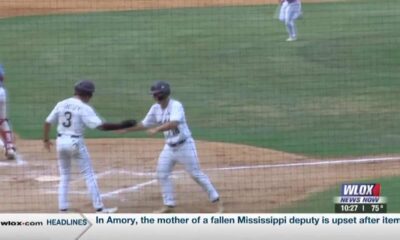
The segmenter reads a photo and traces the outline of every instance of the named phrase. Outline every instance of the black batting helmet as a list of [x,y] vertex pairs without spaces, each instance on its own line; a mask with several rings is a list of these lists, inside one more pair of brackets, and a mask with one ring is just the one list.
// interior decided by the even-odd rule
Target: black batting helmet
[[75,84],[74,88],[75,92],[81,95],[83,95],[92,96],[95,91],[95,86],[93,82],[89,80],[82,80]]
[[157,81],[151,86],[150,90],[150,94],[154,95],[152,96],[156,96],[159,98],[164,98],[170,95],[171,91],[169,83],[165,81]]

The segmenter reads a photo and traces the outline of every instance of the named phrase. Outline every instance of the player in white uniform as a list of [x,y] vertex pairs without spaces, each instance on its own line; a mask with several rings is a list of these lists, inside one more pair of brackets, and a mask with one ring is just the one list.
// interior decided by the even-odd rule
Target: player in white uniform
[[4,68],[0,63],[0,128],[1,140],[3,144],[5,151],[5,155],[7,159],[11,160],[16,159],[16,149],[13,134],[7,116],[7,94],[4,85],[5,73]]
[[104,123],[97,115],[91,106],[87,104],[90,100],[95,89],[93,82],[86,80],[78,82],[75,86],[75,95],[58,103],[45,120],[43,139],[45,148],[50,151],[51,142],[49,136],[51,124],[57,124],[57,151],[60,176],[59,193],[59,209],[61,212],[68,211],[69,206],[68,199],[68,192],[70,177],[71,165],[71,161],[76,161],[85,178],[87,187],[91,195],[92,203],[97,212],[110,213],[116,212],[118,208],[104,208],[101,196],[93,169],[88,150],[84,142],[84,134],[85,126],[92,129],[96,128],[100,130],[116,130],[134,126],[137,123],[133,120],[127,120],[117,124],[111,123]]
[[297,31],[296,27],[295,22],[302,14],[301,8],[301,4],[300,0],[279,0],[281,1],[281,5],[279,17],[279,20],[285,23],[286,28],[289,35],[288,39],[285,41],[296,41],[297,39]]
[[153,135],[159,132],[163,132],[165,139],[165,145],[159,156],[157,168],[157,175],[161,188],[164,206],[157,212],[164,213],[172,212],[176,204],[174,196],[174,191],[173,184],[170,177],[173,168],[176,163],[183,164],[184,168],[197,183],[207,192],[209,200],[217,205],[219,212],[223,212],[223,204],[217,191],[210,181],[209,177],[202,172],[200,168],[195,143],[192,137],[185,118],[185,114],[183,106],[179,101],[170,98],[170,87],[168,83],[164,81],[157,81],[151,87],[151,93],[157,103],[151,106],[149,111],[143,120],[134,127],[126,130],[129,131],[147,130],[149,135]]

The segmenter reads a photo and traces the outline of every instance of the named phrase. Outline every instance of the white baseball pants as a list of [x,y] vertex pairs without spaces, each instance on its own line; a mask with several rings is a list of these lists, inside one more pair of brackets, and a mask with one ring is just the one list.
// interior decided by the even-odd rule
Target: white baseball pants
[[171,147],[166,144],[160,154],[158,162],[157,171],[158,180],[161,186],[161,188],[164,205],[169,206],[175,206],[174,189],[173,184],[170,178],[171,173],[175,164],[179,163],[183,165],[187,173],[207,192],[209,200],[212,202],[218,199],[219,195],[215,188],[212,184],[208,176],[201,171],[197,154],[195,143],[193,139],[189,138],[182,144],[175,147]]
[[0,87],[0,137],[0,141],[1,141],[0,145],[3,145],[6,150],[7,151],[14,148],[14,140],[12,131],[9,123],[6,119],[7,119],[7,97],[6,90],[2,87]]
[[62,135],[57,138],[57,145],[58,161],[60,177],[59,190],[58,197],[59,195],[59,209],[69,209],[68,197],[69,183],[70,179],[71,167],[71,161],[77,161],[80,171],[83,175],[85,179],[88,190],[91,196],[93,207],[97,209],[103,208],[103,204],[97,182],[92,166],[91,160],[86,146],[84,142],[83,138],[74,138],[70,136],[66,135]]
[[290,38],[296,38],[297,34],[297,28],[296,30],[295,20],[300,17],[301,13],[301,5],[299,2],[289,3],[285,1],[282,5],[280,10],[279,19],[280,21],[284,22],[288,33]]

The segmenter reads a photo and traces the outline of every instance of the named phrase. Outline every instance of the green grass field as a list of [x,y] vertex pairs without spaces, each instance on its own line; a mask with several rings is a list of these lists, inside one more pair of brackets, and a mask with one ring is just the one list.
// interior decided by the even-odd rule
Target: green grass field
[[[99,114],[108,120],[114,121],[133,117],[141,120],[153,102],[147,91],[153,80],[163,79],[171,82],[174,96],[185,104],[188,121],[196,139],[241,143],[318,157],[363,156],[377,154],[395,154],[400,152],[400,114],[398,101],[400,50],[399,10],[400,0],[366,0],[341,3],[303,4],[305,16],[298,22],[299,42],[285,43],[286,34],[283,24],[272,18],[276,6],[258,6],[135,11],[25,17],[0,20],[0,55],[7,72],[7,86],[10,98],[9,111],[14,128],[23,138],[40,139],[44,119],[56,103],[72,94],[72,86],[78,79],[93,79],[98,87],[92,102]],[[295,206],[279,211],[296,212],[333,212],[332,197],[339,194],[338,188],[317,194]],[[383,195],[389,197],[389,211],[400,212],[400,201],[397,193],[399,178],[377,179],[383,186]],[[87,137],[120,137],[112,134],[90,131]]]
[[[142,118],[153,101],[147,94],[149,86],[154,80],[163,79],[170,81],[176,98],[182,100],[186,107],[186,113],[195,137],[200,139],[241,143],[314,156],[334,156],[365,155],[400,152],[400,115],[398,100],[400,51],[398,47],[400,36],[398,25],[400,18],[396,9],[400,9],[400,2],[393,0],[379,1],[368,0],[345,3],[303,4],[305,17],[298,22],[299,42],[285,43],[286,34],[283,24],[271,18],[276,6],[263,6],[134,11],[26,17],[21,17],[1,20],[0,56],[7,69],[7,83],[10,99],[10,117],[17,132],[24,138],[40,138],[43,121],[56,102],[71,95],[73,83],[82,78],[95,80],[98,88],[93,103],[100,115],[109,120],[118,120],[129,117]],[[89,137],[115,137],[115,135],[89,131]]]

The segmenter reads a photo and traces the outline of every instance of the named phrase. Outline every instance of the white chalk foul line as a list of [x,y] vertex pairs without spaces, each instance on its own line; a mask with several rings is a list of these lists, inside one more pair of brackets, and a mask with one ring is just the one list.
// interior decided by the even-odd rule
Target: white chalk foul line
[[320,161],[300,163],[273,164],[261,165],[238,166],[232,167],[227,167],[217,168],[205,169],[208,171],[216,171],[239,170],[253,169],[274,168],[297,167],[311,166],[324,165],[332,165],[347,164],[370,163],[378,162],[395,161],[400,161],[400,157],[383,157],[381,158],[376,158],[354,159],[331,160]]
[[136,176],[144,176],[155,177],[156,175],[156,173],[152,172],[141,172],[129,171],[122,169],[113,169],[97,174],[97,178],[100,178],[108,175],[115,174],[127,175]]
[[[122,169],[112,169],[110,170],[109,170],[96,174],[96,179],[100,179],[101,178],[109,175],[113,175],[117,174],[124,175],[137,176],[144,177],[142,176],[149,177],[155,177],[156,175],[156,173],[152,172],[141,172],[129,171]],[[83,177],[80,173],[79,177],[78,177],[71,181],[71,183],[75,183],[80,182],[83,180],[84,180],[84,175]]]
[[[394,161],[400,161],[400,157],[383,157],[379,158],[375,158],[353,159],[329,160],[320,161],[320,160],[309,162],[290,163],[274,164],[255,165],[239,166],[227,167],[211,168],[203,169],[206,171],[220,171],[241,170],[254,169],[275,168],[279,168],[302,167],[309,166],[328,165],[351,164],[370,163]],[[153,172],[134,172],[136,173],[131,175],[155,176],[157,174]],[[175,171],[171,174],[175,175],[184,174],[186,171]]]
[[[382,157],[378,158],[349,159],[334,160],[316,161],[300,163],[271,164],[259,165],[238,166],[232,167],[213,168],[205,169],[207,171],[228,171],[254,169],[277,168],[304,167],[309,166],[328,165],[351,164],[373,163],[377,163],[391,161],[400,161],[400,157]],[[118,189],[114,191],[102,194],[101,196],[105,198],[112,197],[121,193],[135,192],[145,187],[156,183],[158,181],[155,179],[138,184],[134,185],[130,187]],[[124,170],[116,170],[114,169],[101,173],[101,177],[102,176],[118,172],[119,173],[128,174],[136,176],[153,176],[157,173],[151,172],[131,172]],[[182,171],[176,171],[172,173],[172,177],[176,177],[186,172]],[[87,192],[81,191],[73,191],[72,194],[87,194]],[[46,193],[57,193],[57,191],[49,191]]]
[[102,194],[100,195],[105,198],[112,197],[119,194],[124,193],[131,192],[135,192],[146,186],[151,185],[157,182],[157,180],[155,179],[148,181],[138,184],[135,185],[130,187],[118,189],[114,191]]
[[[84,194],[86,195],[90,194],[86,191],[79,191],[71,190],[73,191],[68,191],[69,194],[84,195]],[[47,194],[58,194],[58,191],[54,190],[48,190],[43,193]]]
[[[323,165],[328,165],[351,164],[370,163],[377,162],[400,161],[400,157],[383,157],[379,158],[373,158],[353,159],[331,160],[320,161],[300,163],[273,164],[241,166],[216,168],[204,169],[207,171],[226,171],[239,170],[256,169],[275,168],[298,167],[314,166]],[[142,188],[157,182],[157,180],[153,180],[127,188],[116,190],[116,191],[103,194],[104,197],[110,197],[119,193],[136,191]],[[177,171],[172,173],[175,177],[186,172],[182,171]],[[151,174],[156,174],[153,172],[147,172],[149,173],[143,172],[145,173],[139,173],[144,175]],[[134,174],[138,174],[137,172]]]
[[[106,198],[112,197],[119,194],[129,192],[135,192],[148,185],[150,185],[155,183],[158,181],[155,179],[148,181],[138,184],[134,185],[130,187],[118,189],[117,190],[101,194],[101,197]],[[87,195],[90,194],[86,191],[69,191],[69,194],[83,195]],[[45,192],[48,194],[58,194],[58,191],[52,190],[50,190]]]

